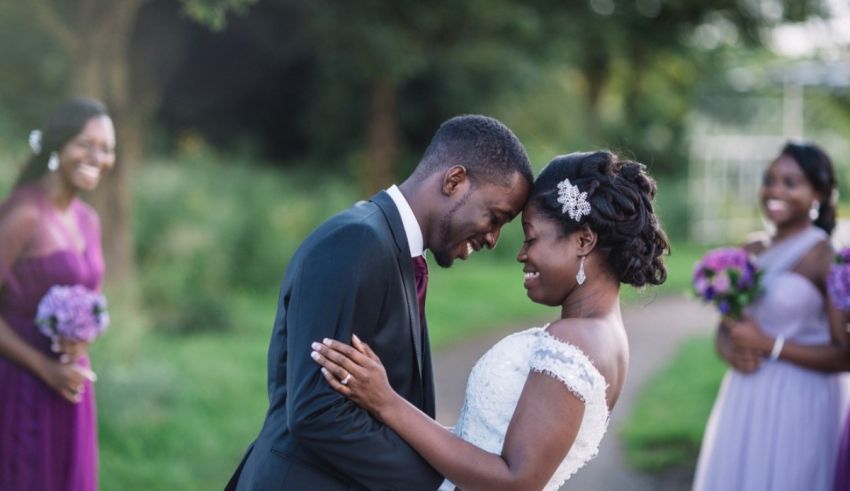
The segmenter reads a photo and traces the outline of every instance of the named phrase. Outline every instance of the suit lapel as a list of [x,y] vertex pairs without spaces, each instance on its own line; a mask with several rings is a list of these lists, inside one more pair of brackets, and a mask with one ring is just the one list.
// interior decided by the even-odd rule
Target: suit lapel
[[410,249],[399,212],[391,197],[386,192],[381,191],[370,200],[380,208],[386,219],[397,247],[397,259],[402,278],[406,308],[411,328],[411,336],[415,351],[418,371],[421,380],[423,380],[422,332],[418,312],[418,303],[416,294],[415,279],[412,261],[410,257]]

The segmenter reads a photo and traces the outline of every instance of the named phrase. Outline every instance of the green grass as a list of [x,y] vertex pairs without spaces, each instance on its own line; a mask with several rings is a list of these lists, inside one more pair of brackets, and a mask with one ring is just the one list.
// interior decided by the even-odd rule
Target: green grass
[[702,337],[687,342],[667,367],[653,377],[646,385],[639,397],[621,435],[625,444],[627,461],[633,468],[648,472],[661,472],[675,468],[692,469],[695,464],[707,419],[726,367],[714,353],[713,339]]
[[116,347],[122,322],[114,317],[112,331],[94,348],[93,359],[100,376],[97,385],[101,455],[101,477],[103,490],[194,489],[221,489],[250,441],[258,432],[266,407],[266,353],[269,329],[274,313],[275,297],[237,296],[231,299],[235,316],[242,325],[230,332],[197,333],[190,336],[151,331],[138,335],[132,349]]

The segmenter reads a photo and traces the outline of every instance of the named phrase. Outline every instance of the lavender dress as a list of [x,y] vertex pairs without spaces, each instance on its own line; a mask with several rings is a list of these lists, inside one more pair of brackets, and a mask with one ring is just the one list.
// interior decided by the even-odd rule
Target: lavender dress
[[[694,483],[694,490],[741,490],[754,491],[789,490],[826,491],[832,488],[842,411],[842,396],[838,376],[806,369],[789,362],[764,360],[756,373],[746,374],[730,369],[725,376],[706,428]],[[747,310],[760,327],[771,336],[784,335],[786,340],[801,344],[829,344],[830,334],[824,299],[821,293],[808,279],[791,270],[814,245],[829,238],[821,229],[811,227],[770,247],[757,258],[757,265],[763,272],[764,294]]]
[[[30,372],[0,357],[0,490],[55,491],[91,491],[97,489],[97,442],[94,392],[91,383],[86,381],[82,400],[78,404],[70,403]],[[75,199],[71,205],[72,214],[83,236],[84,246],[80,253],[79,240],[65,224],[39,188],[31,185],[18,188],[0,207],[0,222],[15,205],[37,206],[41,216],[33,237],[28,239],[27,256],[10,265],[0,264],[3,283],[0,287],[0,317],[23,339],[49,356],[55,356],[49,349],[49,339],[37,331],[34,320],[38,303],[51,286],[81,284],[92,289],[99,289],[104,270],[100,242],[100,230],[97,215],[89,206]],[[78,362],[88,367],[89,360],[85,358]]]
[[845,491],[850,490],[850,415],[847,416],[845,424],[845,427],[839,448],[836,466],[836,473],[834,487],[834,491]]

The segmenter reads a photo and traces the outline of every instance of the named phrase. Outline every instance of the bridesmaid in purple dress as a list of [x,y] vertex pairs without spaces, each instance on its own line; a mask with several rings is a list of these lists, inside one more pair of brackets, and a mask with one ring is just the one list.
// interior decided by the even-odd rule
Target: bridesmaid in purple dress
[[776,228],[769,241],[752,243],[748,247],[757,257],[757,266],[761,268],[764,292],[748,309],[742,321],[724,321],[717,340],[718,352],[733,366],[724,379],[705,432],[694,484],[694,490],[746,490],[750,491],[791,490],[832,491],[842,416],[842,388],[835,372],[850,369],[848,353],[848,335],[828,299],[825,283],[833,252],[828,238],[835,224],[834,192],[836,181],[831,161],[821,149],[811,144],[788,143],[766,172],[760,194],[765,216]]
[[78,192],[95,190],[103,172],[112,169],[115,159],[115,136],[112,122],[101,102],[75,97],[57,107],[46,122],[41,139],[30,136],[33,154],[10,195],[0,206],[0,490],[55,491],[92,491],[97,489],[97,443],[95,403],[86,344],[62,342],[59,354],[52,352],[49,339],[38,332],[34,320],[38,303],[51,286],[81,284],[91,289],[99,290],[104,271],[99,221],[94,210],[77,198]]

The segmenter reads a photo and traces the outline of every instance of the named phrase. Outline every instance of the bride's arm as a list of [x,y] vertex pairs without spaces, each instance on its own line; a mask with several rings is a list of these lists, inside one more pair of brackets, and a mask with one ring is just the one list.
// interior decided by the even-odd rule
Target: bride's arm
[[[460,488],[466,490],[493,490],[538,489],[543,487],[567,454],[577,435],[584,412],[584,402],[555,378],[535,372],[529,374],[507,432],[501,456],[487,452],[454,435],[392,390],[387,381],[385,372],[379,360],[364,343],[354,338],[355,349],[342,343],[330,340],[314,345],[316,361],[323,366],[325,377],[334,388],[368,411],[396,432],[436,469]],[[345,386],[339,383],[351,374]]]

